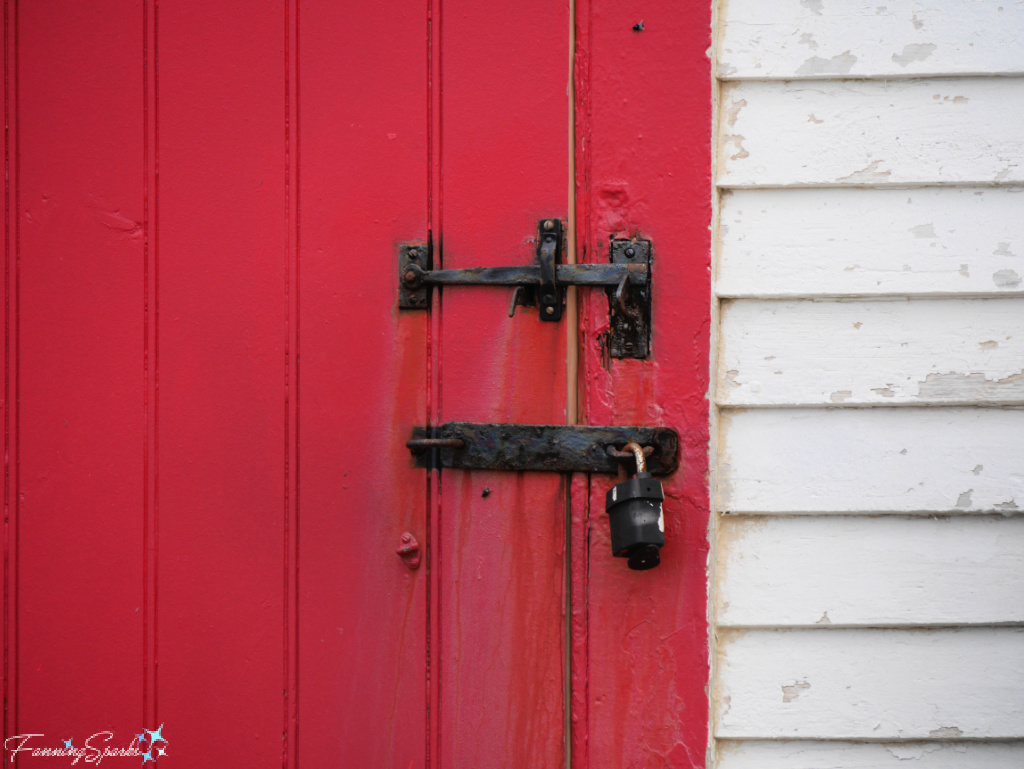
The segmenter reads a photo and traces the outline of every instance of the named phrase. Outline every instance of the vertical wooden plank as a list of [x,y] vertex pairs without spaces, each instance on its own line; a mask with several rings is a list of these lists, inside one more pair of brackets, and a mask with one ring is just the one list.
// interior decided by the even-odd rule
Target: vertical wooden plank
[[283,573],[284,591],[282,624],[284,652],[282,685],[284,696],[281,762],[283,769],[295,769],[298,765],[298,706],[299,596],[298,590],[299,548],[298,530],[299,518],[299,360],[300,356],[299,333],[299,152],[300,148],[298,99],[299,95],[299,0],[285,0],[285,126],[287,248],[286,271],[287,297],[287,317],[285,347],[285,488],[283,552]]
[[[140,5],[128,1],[102,5],[67,2],[8,4],[8,100],[15,88],[17,143],[7,146],[7,160],[16,164],[16,198],[8,214],[15,229],[13,254],[8,240],[8,309],[15,325],[6,352],[16,355],[14,460],[21,469],[16,486],[8,488],[8,510],[17,525],[17,574],[7,573],[16,590],[17,678],[17,730],[44,734],[47,746],[72,735],[76,742],[98,731],[110,730],[126,744],[142,719],[142,529],[139,515],[144,491],[143,316],[143,220],[142,22]],[[15,81],[11,82],[11,44],[17,56]]]
[[301,512],[299,536],[299,763],[304,766],[423,767],[426,747],[426,566],[410,571],[395,552],[405,531],[412,534],[426,552],[426,472],[413,467],[406,443],[414,426],[426,424],[427,313],[397,310],[397,242],[427,240],[427,6],[418,0],[391,4],[388,13],[373,4],[341,4],[324,0],[302,3],[299,24],[301,86],[297,149],[299,155],[301,378]]
[[17,631],[18,507],[17,500],[18,472],[17,370],[18,264],[18,215],[15,203],[18,187],[17,140],[19,136],[17,114],[17,5],[4,5],[4,109],[6,129],[4,139],[4,188],[5,206],[4,229],[5,268],[4,285],[4,378],[3,398],[4,440],[4,591],[3,600],[4,642],[3,673],[4,733],[9,736],[17,733],[18,674],[17,657]]
[[[557,766],[563,763],[565,481],[556,475],[443,471],[441,482],[439,548],[432,565],[439,570],[440,758],[437,766]],[[493,4],[446,0],[440,32],[441,67],[440,164],[440,202],[432,225],[445,268],[534,263],[538,220],[566,217],[568,3],[529,2]],[[509,289],[468,288],[444,291],[440,349],[440,417],[445,420],[563,423],[565,419],[565,323],[539,322],[536,308],[522,309],[508,319]]]
[[289,285],[286,111],[285,6],[281,0],[248,3],[243,14],[233,2],[161,4],[158,35],[159,237],[159,604],[158,718],[174,736],[175,752],[213,765],[280,766],[282,762],[284,652],[281,622],[284,611],[283,563],[286,519],[286,391],[290,369],[286,354]]
[[146,421],[144,467],[145,482],[142,515],[144,546],[144,595],[142,608],[144,637],[143,728],[159,728],[157,718],[157,683],[156,676],[158,645],[157,609],[158,535],[158,486],[159,466],[158,445],[159,351],[158,320],[159,309],[158,276],[158,169],[159,157],[157,143],[157,0],[143,0],[143,57],[144,177],[144,209],[143,230],[145,255],[144,262],[144,376]]
[[707,489],[710,221],[710,2],[647,2],[642,11],[610,0],[585,0],[578,7],[577,88],[578,233],[584,261],[606,262],[608,238],[640,235],[653,241],[653,313],[652,356],[644,361],[605,359],[599,341],[608,321],[608,299],[600,292],[586,292],[583,301],[581,343],[583,414],[591,424],[669,424],[681,434],[681,470],[665,480],[666,543],[658,569],[634,573],[611,554],[604,497],[613,480],[595,476],[591,483],[589,554],[574,552],[573,578],[590,580],[587,598],[589,667],[574,674],[574,688],[587,690],[586,741],[574,755],[574,766],[704,766],[707,733],[707,636],[705,572],[709,502]]

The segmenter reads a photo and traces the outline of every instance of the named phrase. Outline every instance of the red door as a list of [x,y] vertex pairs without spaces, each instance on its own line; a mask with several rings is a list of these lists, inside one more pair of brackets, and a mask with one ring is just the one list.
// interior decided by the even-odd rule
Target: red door
[[[6,202],[4,650],[5,761],[27,768],[56,760],[33,750],[64,749],[63,761],[117,748],[104,765],[153,759],[167,766],[572,767],[703,767],[708,724],[706,607],[710,166],[710,3],[578,1],[574,3],[260,1],[256,3],[52,0],[5,5]],[[666,543],[658,569],[635,573],[611,555],[603,498],[613,476],[421,469],[404,446],[415,427],[452,421],[672,426],[681,437],[681,468],[666,480]],[[536,307],[508,316],[509,288],[449,288],[435,292],[430,310],[398,310],[397,253],[400,242],[430,243],[436,268],[529,264],[534,259],[537,222],[550,216],[570,225],[570,259],[606,263],[611,237],[653,241],[652,355],[641,361],[607,354],[608,296],[599,289],[573,291],[561,322],[540,322]]]

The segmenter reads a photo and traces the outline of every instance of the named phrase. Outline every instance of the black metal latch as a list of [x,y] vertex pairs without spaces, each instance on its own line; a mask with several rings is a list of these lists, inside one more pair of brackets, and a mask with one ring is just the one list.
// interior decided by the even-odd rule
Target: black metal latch
[[563,226],[559,219],[545,219],[539,223],[536,263],[532,265],[433,270],[429,245],[420,243],[402,244],[399,249],[399,308],[404,309],[427,309],[430,305],[432,285],[468,285],[516,286],[508,309],[511,318],[517,306],[537,306],[540,320],[553,322],[561,319],[564,305],[565,286],[603,286],[608,293],[610,320],[608,347],[611,356],[617,358],[646,358],[650,348],[651,289],[651,241],[642,239],[617,239],[611,241],[610,264],[562,264]]
[[431,428],[417,427],[407,444],[419,467],[521,471],[616,473],[620,462],[632,460],[633,455],[625,447],[634,442],[643,448],[647,472],[656,475],[668,475],[676,470],[679,462],[679,443],[676,431],[667,427],[582,426],[548,425],[494,424],[452,422]]

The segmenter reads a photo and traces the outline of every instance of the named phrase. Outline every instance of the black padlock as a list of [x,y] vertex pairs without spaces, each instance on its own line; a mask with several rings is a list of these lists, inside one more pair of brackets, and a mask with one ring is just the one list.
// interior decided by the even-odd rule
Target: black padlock
[[646,472],[642,451],[636,444],[630,444],[627,449],[636,446],[638,472],[635,477],[615,485],[606,495],[606,510],[610,520],[611,542],[614,556],[628,558],[628,568],[635,570],[648,570],[660,564],[660,548],[665,544],[663,503],[665,498],[662,483]]

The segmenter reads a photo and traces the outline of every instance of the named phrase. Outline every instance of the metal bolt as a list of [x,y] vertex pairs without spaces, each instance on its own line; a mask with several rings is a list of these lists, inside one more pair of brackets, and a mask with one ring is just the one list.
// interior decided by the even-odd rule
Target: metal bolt
[[481,496],[484,498],[488,497],[491,493],[491,489],[489,488],[484,488]]
[[545,310],[546,314],[551,315],[555,314],[555,308],[552,306],[547,306]]
[[545,220],[544,225],[543,223],[543,228],[548,231],[553,230],[555,225],[553,220]]
[[409,270],[404,273],[403,279],[406,284],[412,284],[416,282],[417,278],[416,272],[412,270]]
[[631,258],[635,256],[635,250],[633,247],[629,247],[625,249],[625,254],[626,256]]

